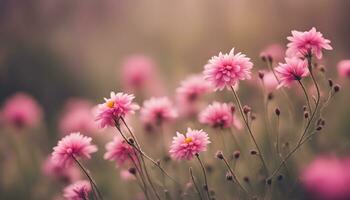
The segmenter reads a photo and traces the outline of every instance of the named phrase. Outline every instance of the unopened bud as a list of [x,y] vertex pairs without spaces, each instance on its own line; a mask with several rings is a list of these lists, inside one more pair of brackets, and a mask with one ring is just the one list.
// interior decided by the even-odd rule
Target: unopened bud
[[231,173],[229,172],[227,172],[226,175],[226,180],[231,181],[233,180],[233,177]]
[[333,83],[334,84],[332,80],[333,79],[328,79],[328,83],[329,87],[333,87]]
[[322,130],[322,126],[318,126],[316,129],[317,131],[321,131]]
[[130,174],[131,174],[135,175],[136,173],[136,169],[134,167],[130,167],[128,170]]
[[238,159],[240,156],[240,151],[237,150],[233,152],[233,158]]
[[222,152],[223,151],[217,151],[216,156],[215,154],[216,158],[223,160],[221,159],[224,159],[224,156]]
[[340,90],[340,85],[336,84],[333,88],[334,92],[339,92]]
[[279,108],[276,108],[275,110],[275,114],[278,116],[280,116],[281,113]]
[[130,144],[134,144],[134,142],[135,142],[133,138],[128,138],[129,145]]
[[267,179],[266,182],[266,184],[271,185],[272,183],[272,179]]
[[251,150],[250,153],[252,155],[257,155],[257,151],[255,150]]
[[268,101],[269,100],[271,100],[275,97],[274,96],[272,92],[269,92],[267,96]]
[[305,111],[304,114],[304,118],[306,118],[306,120],[309,116],[309,112]]
[[249,106],[245,105],[243,108],[243,112],[246,114],[249,114],[247,113],[251,112],[251,108]]
[[284,177],[282,176],[284,175],[278,175],[277,179],[278,181],[282,181]]
[[262,79],[264,78],[264,72],[263,71],[259,71],[258,74],[259,78]]

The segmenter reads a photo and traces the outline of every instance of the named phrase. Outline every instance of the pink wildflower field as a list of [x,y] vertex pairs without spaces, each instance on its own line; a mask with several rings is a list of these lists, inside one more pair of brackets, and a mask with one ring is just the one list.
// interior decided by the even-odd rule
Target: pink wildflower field
[[159,0],[141,1],[104,0],[98,1],[56,1],[30,0],[25,2],[2,0],[0,7],[0,199],[37,200],[279,200],[350,200],[350,105],[350,25],[347,17],[350,1],[253,1],[163,1]]

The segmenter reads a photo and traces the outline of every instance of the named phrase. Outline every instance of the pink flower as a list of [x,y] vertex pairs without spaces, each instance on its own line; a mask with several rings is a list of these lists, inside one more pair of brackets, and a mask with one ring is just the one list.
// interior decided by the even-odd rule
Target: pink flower
[[75,166],[71,166],[67,168],[63,167],[65,166],[60,165],[53,161],[51,156],[50,156],[43,162],[42,167],[42,173],[46,176],[50,177],[54,179],[61,180],[64,182],[71,182],[79,179],[81,175],[79,169],[78,170]]
[[63,192],[63,196],[68,200],[84,200],[89,199],[89,194],[92,190],[91,186],[89,182],[85,180],[80,180],[82,181],[78,181],[64,188]]
[[283,45],[277,44],[271,44],[267,46],[266,46],[260,54],[260,57],[265,57],[266,59],[271,58],[276,61],[282,61],[284,57],[285,49],[281,46]]
[[20,92],[7,99],[3,107],[2,112],[2,117],[4,122],[8,124],[19,128],[26,127],[34,127],[38,125],[39,124],[42,117],[42,110],[41,108],[35,100],[30,96],[24,93]]
[[62,134],[68,134],[72,132],[79,132],[90,133],[94,132],[97,128],[97,125],[95,121],[94,122],[94,117],[92,113],[92,106],[89,101],[83,100],[71,99],[73,100],[69,100],[65,106],[64,111],[59,123],[59,128]]
[[279,87],[283,86],[290,87],[293,82],[299,80],[300,80],[304,77],[308,76],[309,74],[306,61],[301,60],[297,58],[286,58],[286,63],[279,63],[279,66],[274,69],[278,73],[281,84],[277,87]]
[[90,154],[95,152],[97,151],[97,147],[96,146],[91,144],[92,138],[84,136],[79,133],[72,133],[62,138],[58,143],[58,145],[53,148],[52,158],[54,162],[65,167],[72,165],[73,161],[74,161],[73,156],[77,159],[81,157],[82,158],[90,159],[91,158]]
[[122,77],[124,85],[128,88],[135,89],[139,89],[143,87],[152,81],[154,73],[154,68],[155,64],[154,63],[151,59],[145,56],[141,55],[132,55],[134,56],[130,56],[125,59],[122,65]]
[[115,161],[117,165],[119,167],[123,165],[127,162],[128,162],[132,163],[137,161],[136,157],[136,153],[132,146],[131,146],[121,138],[119,137],[114,137],[113,141],[110,142],[106,144],[106,152],[104,155],[104,159],[111,161]]
[[234,48],[227,54],[223,54],[220,52],[218,56],[215,56],[210,59],[208,63],[204,68],[204,79],[210,82],[214,87],[215,85],[215,90],[224,90],[225,86],[229,87],[234,86],[241,80],[250,79],[251,77],[251,70],[254,65],[250,62],[250,58],[246,57],[245,55],[240,53],[234,54]]
[[264,86],[266,89],[266,90],[270,92],[275,90],[277,88],[278,84],[278,82],[274,74],[272,73],[274,72],[267,72],[269,73],[265,73],[263,78],[263,82]]
[[334,157],[324,156],[316,159],[304,169],[301,175],[301,180],[303,185],[308,192],[313,195],[314,198],[320,200],[345,200],[350,199],[350,192],[349,188],[350,180],[350,174],[349,170],[350,164],[350,159],[341,159]]
[[171,101],[166,97],[163,97],[157,98],[154,97],[148,100],[146,100],[143,104],[142,108],[140,111],[140,117],[143,123],[148,124],[154,125],[158,125],[164,122],[173,120],[174,119],[178,116],[177,112],[173,106]]
[[206,82],[202,76],[203,75],[192,75],[180,83],[180,87],[176,88],[177,97],[183,101],[181,102],[191,102],[195,101],[201,96],[209,92],[211,85],[207,82]]
[[316,31],[314,27],[308,31],[303,32],[295,31],[297,30],[292,31],[292,36],[287,37],[287,38],[290,42],[287,46],[288,48],[286,54],[291,57],[305,57],[309,52],[314,55],[319,59],[323,58],[322,57],[322,49],[331,50],[333,49],[330,45],[330,40],[324,38],[322,34],[322,33]]
[[114,126],[116,121],[118,121],[120,117],[124,117],[129,114],[134,114],[137,109],[138,111],[139,107],[137,104],[132,102],[135,97],[133,96],[135,95],[130,95],[122,93],[117,93],[111,92],[111,96],[110,99],[105,98],[105,103],[100,104],[98,105],[97,114],[96,120],[99,122],[101,128],[103,128],[109,126]]
[[337,66],[338,70],[338,73],[340,77],[342,77],[349,78],[350,76],[350,60],[343,60],[339,62]]
[[233,125],[235,125],[235,127],[240,129],[241,128],[241,124],[239,120],[236,116],[233,115],[234,111],[234,107],[225,103],[214,102],[211,104],[199,114],[199,121],[204,124],[206,124],[214,128],[228,128],[232,126]]
[[178,160],[188,160],[192,159],[195,155],[207,150],[207,145],[210,143],[209,138],[207,133],[202,130],[193,130],[189,128],[188,129],[186,135],[180,134],[182,133],[177,132],[177,136],[173,137],[172,146],[171,144],[170,150],[169,152],[172,158]]

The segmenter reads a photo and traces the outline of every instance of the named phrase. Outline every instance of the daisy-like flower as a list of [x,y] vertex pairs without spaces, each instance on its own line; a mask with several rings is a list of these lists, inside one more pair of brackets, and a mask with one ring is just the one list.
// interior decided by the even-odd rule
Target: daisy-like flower
[[52,157],[53,161],[57,163],[59,165],[66,167],[71,166],[74,160],[73,155],[77,160],[77,158],[81,158],[90,159],[91,155],[89,154],[96,152],[97,150],[97,146],[91,144],[92,138],[84,136],[78,132],[76,133],[72,133],[66,136],[59,141],[57,145],[53,149]]
[[119,121],[120,117],[124,117],[129,114],[134,114],[137,109],[138,111],[139,107],[136,103],[132,102],[135,97],[132,95],[127,94],[123,93],[119,93],[115,94],[114,92],[111,92],[110,97],[109,99],[105,98],[105,103],[99,104],[97,110],[97,114],[96,119],[99,123],[100,127],[102,128],[115,125],[115,121]]
[[330,40],[324,38],[321,32],[316,31],[316,28],[312,27],[309,31],[302,32],[294,30],[290,33],[293,35],[286,38],[290,41],[287,46],[288,48],[286,54],[291,57],[304,57],[309,53],[310,53],[314,55],[319,59],[323,58],[322,57],[322,51],[323,49],[328,50],[332,50],[332,47],[330,45]]
[[132,146],[131,146],[121,138],[119,137],[114,137],[113,141],[110,142],[106,144],[105,149],[106,147],[106,152],[104,155],[104,159],[111,161],[115,161],[118,167],[122,166],[123,165],[127,162],[136,162],[136,153]]
[[173,139],[171,147],[169,152],[172,158],[178,160],[188,160],[192,159],[195,155],[207,150],[207,145],[210,143],[209,138],[207,133],[202,130],[193,130],[189,128],[188,129],[186,135],[180,134],[182,133],[177,132],[177,134]]
[[176,91],[178,99],[182,102],[192,102],[196,101],[199,97],[209,92],[211,85],[207,82],[204,79],[202,75],[192,75],[180,83],[180,87],[177,88]]
[[343,60],[339,62],[337,66],[338,70],[338,73],[340,77],[349,78],[350,76],[350,60]]
[[199,120],[201,123],[206,124],[214,128],[228,128],[232,126],[233,124],[236,128],[240,129],[241,128],[241,124],[239,120],[236,116],[234,116],[234,107],[226,103],[213,102],[213,103],[207,106],[207,108],[202,111],[199,115]]
[[19,92],[6,100],[2,110],[2,119],[5,123],[19,128],[28,127],[34,127],[38,125],[42,117],[42,110],[38,103],[30,96],[24,93],[20,92]]
[[80,180],[64,188],[63,193],[63,197],[67,199],[68,200],[85,200],[89,199],[89,194],[92,190],[91,186],[89,182],[85,180]]
[[225,86],[229,87],[234,86],[241,80],[250,79],[251,77],[251,71],[253,64],[247,56],[241,53],[234,54],[234,48],[227,54],[223,54],[220,52],[218,56],[212,57],[204,67],[204,79],[210,82],[215,88],[215,90],[224,90]]
[[279,63],[279,66],[275,68],[275,70],[278,74],[280,81],[278,88],[283,86],[290,87],[293,82],[300,80],[304,77],[308,76],[309,75],[309,71],[307,67],[307,63],[305,60],[301,60],[297,58],[286,58],[286,63]]
[[150,125],[158,125],[164,123],[162,122],[170,121],[174,119],[178,116],[178,114],[172,103],[167,97],[163,97],[157,98],[154,97],[150,99],[145,101],[140,111],[140,117],[143,123]]

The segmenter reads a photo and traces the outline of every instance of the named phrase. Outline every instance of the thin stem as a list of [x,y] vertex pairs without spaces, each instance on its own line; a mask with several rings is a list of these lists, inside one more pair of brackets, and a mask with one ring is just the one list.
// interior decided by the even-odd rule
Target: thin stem
[[[139,163],[140,165],[140,162],[136,153],[135,151],[135,155],[137,156],[137,160],[139,161],[136,162],[132,156],[130,154],[128,155],[130,159],[134,165],[136,169],[139,174],[139,176],[143,185],[143,187],[142,187],[139,182],[139,184],[141,188],[145,194],[146,198],[149,199],[148,195],[147,186],[144,179],[145,179],[145,178],[142,171],[142,167],[140,166],[138,167],[137,163]],[[137,179],[137,175],[135,175],[136,177]]]
[[[311,60],[312,62],[312,58],[311,54],[308,54],[306,57],[308,61],[308,68],[314,84],[316,88],[317,92],[317,96],[315,109],[313,111],[310,119],[307,123],[305,128],[298,141],[296,145],[287,155],[282,161],[278,167],[272,174],[269,178],[271,178],[278,173],[281,168],[286,162],[299,148],[304,142],[303,141],[304,137],[306,134],[315,116],[319,106],[320,100],[320,92],[319,87],[315,78],[313,74],[312,65]],[[311,134],[311,136],[313,135],[315,134]]]
[[291,152],[290,151],[287,155],[282,161],[278,167],[271,175],[268,179],[270,179],[274,177],[279,171],[286,162],[299,148],[300,147],[306,142],[313,136],[318,133],[316,132],[313,133],[309,135],[303,140],[301,140],[303,141],[299,143],[301,144],[298,144],[297,148],[294,148]]
[[194,185],[196,191],[200,199],[203,200],[202,196],[201,195],[200,191],[196,183],[193,175],[192,169],[190,166],[189,170],[189,174],[190,172],[191,179]]
[[224,162],[226,166],[230,172],[233,177],[235,181],[241,189],[243,191],[249,196],[249,194],[247,190],[242,186],[237,177],[230,166],[225,157],[223,155],[223,159],[222,159]]
[[260,149],[259,145],[258,145],[256,140],[248,123],[248,119],[246,119],[246,117],[244,113],[242,105],[236,92],[232,86],[231,85],[231,89],[233,93],[235,99],[237,103],[242,117],[248,131],[252,140],[253,140],[255,147],[256,147],[259,154],[259,158],[260,158],[263,165],[268,175],[268,169],[265,161],[263,157],[262,152]]
[[[180,186],[180,184],[164,170],[160,165],[144,152],[139,148],[135,146],[137,145],[135,145],[130,143],[126,138],[122,132],[120,128],[119,129],[117,125],[116,127],[127,143],[133,147],[143,156],[140,157],[145,157],[147,159],[154,165],[160,169],[162,173],[163,173],[175,183],[179,186]],[[131,130],[125,122],[124,120],[125,127],[126,126],[130,133],[130,134],[134,135]]]
[[[160,197],[156,190],[154,185],[151,179],[146,166],[144,159],[144,157],[143,157],[141,152],[142,152],[140,148],[139,150],[139,146],[135,146],[138,144],[136,144],[136,140],[134,138],[135,144],[131,143],[130,142],[125,136],[122,131],[118,125],[116,125],[116,127],[126,142],[139,152],[141,155],[141,160],[142,164],[144,167],[145,174],[147,179],[150,184],[151,188],[156,196],[158,200],[159,199],[160,200]],[[123,122],[126,124],[124,120]],[[128,130],[130,130],[129,127]]]
[[103,200],[103,198],[100,191],[99,190],[96,183],[87,170],[79,161],[73,154],[72,156],[73,160],[75,161],[87,177],[92,185],[93,187],[92,189],[94,190],[94,188],[96,189],[98,196],[101,200]]
[[302,80],[297,80],[301,87],[304,93],[307,103],[310,113],[312,112],[311,106],[308,94],[304,85],[301,81]]
[[210,195],[208,183],[207,178],[206,171],[204,166],[200,158],[199,159],[199,154],[196,154],[197,159],[202,169],[203,174],[205,182],[205,189],[208,199],[209,200],[211,200]]
[[279,143],[280,138],[279,134],[280,136],[279,131],[280,133],[279,129],[280,119],[279,115],[277,115],[277,123],[276,127],[277,125],[276,130],[276,151],[279,156],[280,156],[280,152]]

